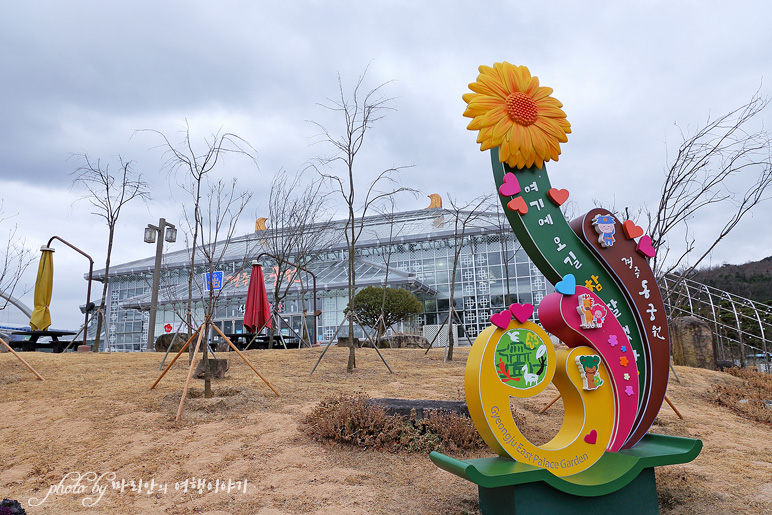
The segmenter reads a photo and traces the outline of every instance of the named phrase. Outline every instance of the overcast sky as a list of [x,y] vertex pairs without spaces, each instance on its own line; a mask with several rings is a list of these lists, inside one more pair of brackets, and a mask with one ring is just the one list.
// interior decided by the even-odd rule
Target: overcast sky
[[[675,123],[688,130],[749,100],[756,90],[770,94],[772,3],[760,1],[517,2],[399,1],[182,2],[178,1],[73,2],[4,2],[0,8],[0,97],[3,106],[0,127],[0,194],[6,219],[0,230],[3,239],[13,223],[35,253],[54,234],[90,253],[99,269],[105,265],[107,226],[71,186],[80,153],[117,167],[117,155],[131,161],[152,188],[152,202],[131,204],[119,221],[112,262],[120,263],[151,256],[155,248],[142,242],[143,227],[161,217],[179,225],[185,196],[164,170],[159,136],[137,130],[154,128],[178,143],[186,118],[195,144],[219,130],[238,134],[256,149],[257,165],[246,159],[229,158],[216,170],[217,177],[239,179],[239,187],[256,193],[242,221],[241,234],[253,229],[255,217],[267,216],[267,186],[277,170],[298,171],[330,149],[315,143],[318,130],[308,120],[319,121],[335,132],[341,123],[317,105],[337,94],[337,74],[348,91],[368,65],[365,89],[393,80],[386,89],[396,108],[368,134],[357,177],[361,184],[384,167],[413,165],[401,174],[401,183],[422,193],[398,199],[398,210],[426,207],[430,192],[467,199],[493,190],[489,161],[467,129],[462,96],[478,75],[477,66],[504,60],[527,67],[562,101],[573,130],[558,162],[547,164],[554,187],[568,188],[581,213],[594,207],[593,200],[617,209],[657,204],[668,155],[679,144]],[[76,306],[85,302],[87,259],[56,242],[53,326],[76,327],[83,321]],[[767,227],[772,204],[762,204],[711,257],[711,264],[747,262],[771,255],[772,237]],[[714,229],[719,212],[707,212],[693,223],[699,235]],[[31,289],[22,298],[31,306],[36,260],[22,282]],[[8,307],[0,320],[26,322]],[[170,249],[183,248],[182,237]]]

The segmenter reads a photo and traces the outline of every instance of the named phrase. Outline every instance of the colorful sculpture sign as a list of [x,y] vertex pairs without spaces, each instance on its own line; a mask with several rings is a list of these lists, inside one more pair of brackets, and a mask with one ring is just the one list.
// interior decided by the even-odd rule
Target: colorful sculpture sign
[[[561,339],[570,349],[556,351],[543,329],[528,320],[534,308],[518,304],[491,317],[492,326],[480,333],[470,353],[465,374],[466,396],[471,416],[486,443],[500,455],[543,468],[558,476],[569,476],[587,470],[606,453],[634,447],[647,432],[662,405],[668,381],[670,345],[664,304],[647,259],[656,255],[650,239],[632,220],[621,221],[608,210],[596,209],[570,223],[566,221],[559,207],[569,198],[569,191],[552,187],[544,163],[557,159],[571,129],[561,105],[526,67],[503,63],[480,67],[480,74],[464,98],[468,105],[464,115],[473,119],[467,128],[479,132],[477,140],[483,151],[490,148],[495,184],[512,229],[535,265],[557,289],[542,300],[537,315],[544,329]],[[551,441],[538,447],[527,440],[518,429],[510,409],[510,399],[538,395],[552,382],[563,397],[565,413],[562,428]]]

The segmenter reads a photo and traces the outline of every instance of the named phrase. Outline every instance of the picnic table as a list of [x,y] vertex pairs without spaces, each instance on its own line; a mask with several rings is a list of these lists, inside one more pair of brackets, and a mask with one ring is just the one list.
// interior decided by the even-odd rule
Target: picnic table
[[[258,334],[256,337],[255,333],[224,333],[239,350],[243,350],[251,342],[249,349],[268,349],[269,335],[265,334]],[[283,336],[284,341],[288,348],[299,348],[300,342],[298,338]],[[274,337],[274,347],[278,348],[282,348],[281,339],[277,333]]]
[[[76,332],[59,330],[34,330],[29,331],[14,331],[11,334],[29,338],[24,338],[20,341],[16,340],[11,341],[10,345],[15,348],[19,348],[23,351],[34,351],[38,349],[50,349],[55,353],[60,353],[72,342],[60,340],[59,337],[71,336],[77,334]],[[39,341],[45,337],[50,337],[50,341]]]
[[257,335],[254,333],[240,333],[223,333],[239,350],[243,350],[253,339],[255,340],[250,347],[250,349],[257,348],[267,348],[268,336],[266,335]]

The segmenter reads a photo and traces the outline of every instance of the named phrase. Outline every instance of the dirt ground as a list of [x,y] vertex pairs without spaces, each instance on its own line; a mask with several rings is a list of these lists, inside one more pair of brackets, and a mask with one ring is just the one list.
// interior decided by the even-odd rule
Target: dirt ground
[[[67,354],[23,353],[23,357],[47,380],[41,383],[10,353],[0,354],[0,450],[2,454],[0,496],[20,500],[30,515],[90,513],[95,514],[243,515],[324,514],[478,514],[476,486],[435,467],[426,455],[352,448],[315,442],[302,431],[302,421],[317,402],[334,394],[364,392],[373,397],[397,397],[413,399],[463,400],[463,372],[468,349],[457,349],[455,361],[444,364],[441,351],[391,349],[382,351],[395,373],[389,373],[373,349],[358,349],[356,372],[345,372],[347,349],[331,348],[313,376],[307,376],[322,349],[250,351],[245,355],[282,396],[278,398],[235,353],[227,353],[230,367],[226,378],[214,382],[215,398],[201,399],[203,381],[192,380],[193,398],[187,398],[180,422],[174,423],[187,372],[187,360],[179,360],[153,391],[149,388],[158,376],[162,354]],[[711,384],[740,382],[729,374],[677,367],[680,384],[671,376],[668,396],[686,419],[680,420],[665,404],[651,432],[701,438],[705,449],[693,463],[659,469],[658,482],[663,514],[772,513],[772,427],[743,419],[711,402]],[[516,406],[534,440],[555,431],[561,421],[560,401],[543,416],[536,412],[554,397],[551,389],[527,403]],[[487,450],[456,457],[466,458],[493,455]]]

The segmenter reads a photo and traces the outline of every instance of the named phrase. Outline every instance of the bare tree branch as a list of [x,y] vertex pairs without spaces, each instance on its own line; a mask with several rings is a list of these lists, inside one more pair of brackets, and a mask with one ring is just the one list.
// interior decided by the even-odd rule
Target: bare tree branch
[[451,206],[449,210],[454,222],[454,255],[452,273],[450,279],[450,284],[448,341],[448,345],[445,357],[445,361],[452,361],[454,344],[453,323],[453,316],[456,276],[460,257],[468,229],[472,227],[492,209],[491,202],[494,196],[490,194],[481,195],[465,203],[453,198],[448,192],[447,197]]
[[[31,249],[27,248],[24,239],[17,236],[17,225],[8,226],[6,222],[11,216],[4,216],[3,205],[2,199],[0,199],[0,227],[8,227],[8,234],[4,246],[0,246],[0,291],[3,295],[0,296],[0,310],[5,309],[10,302],[9,298],[13,297],[23,274],[34,259],[35,255]],[[26,293],[26,288],[20,295]]]
[[[771,100],[761,96],[757,91],[747,103],[717,118],[708,117],[704,125],[689,135],[679,128],[682,142],[667,169],[656,212],[646,211],[649,233],[657,252],[652,266],[659,277],[678,270],[685,276],[691,274],[730,233],[753,208],[768,199],[767,189],[772,183],[772,140],[762,125],[759,129],[753,124]],[[713,213],[722,213],[724,217],[706,245],[699,245],[689,223],[707,208]],[[683,236],[683,250],[677,255],[670,255],[674,247],[670,242],[676,233]]]
[[123,206],[135,199],[139,199],[146,203],[151,198],[148,184],[142,179],[142,175],[133,171],[131,161],[126,161],[122,156],[118,156],[119,171],[115,173],[111,172],[109,163],[103,166],[100,159],[94,161],[85,153],[74,155],[82,164],[72,173],[73,179],[72,187],[81,187],[88,192],[77,200],[88,200],[94,210],[90,213],[104,219],[108,228],[108,236],[105,265],[105,276],[98,315],[96,336],[93,351],[98,353],[102,328],[104,324],[104,313],[109,282],[109,274],[112,250],[117,223]]
[[[352,305],[356,287],[355,261],[356,245],[364,226],[364,218],[370,208],[377,206],[379,202],[402,192],[413,191],[409,188],[396,186],[396,175],[406,167],[398,166],[388,167],[378,173],[366,188],[363,202],[359,203],[357,194],[362,190],[355,185],[355,175],[360,175],[355,164],[370,129],[385,116],[387,111],[393,111],[393,98],[384,96],[383,91],[390,82],[385,82],[363,94],[364,81],[368,70],[366,68],[357,81],[351,94],[346,94],[340,74],[338,74],[338,98],[328,100],[319,106],[340,116],[343,122],[339,132],[335,132],[319,122],[309,121],[320,130],[317,143],[324,143],[332,147],[335,152],[330,156],[317,158],[315,164],[311,165],[323,179],[329,181],[340,195],[347,208],[347,223],[345,229],[345,234],[348,250],[348,287],[349,305]],[[347,367],[347,371],[352,371],[355,366],[355,347],[353,343],[354,321],[349,316],[348,332],[350,352]],[[343,170],[332,172],[322,172],[319,168],[334,168],[339,166]]]

